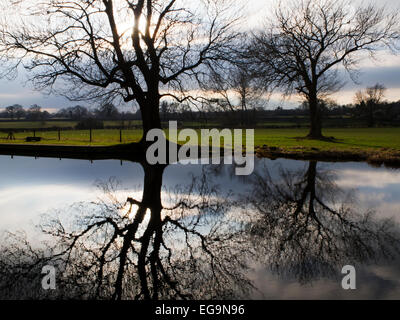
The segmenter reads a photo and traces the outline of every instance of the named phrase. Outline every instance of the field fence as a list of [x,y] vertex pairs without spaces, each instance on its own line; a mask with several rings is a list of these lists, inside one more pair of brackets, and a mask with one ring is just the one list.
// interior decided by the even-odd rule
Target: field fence
[[131,126],[130,128],[112,127],[108,127],[105,129],[77,129],[73,127],[59,127],[37,128],[0,128],[0,141],[6,142],[37,142],[41,141],[58,142],[66,141],[85,142],[91,143],[94,142],[115,142],[119,143],[136,141],[141,130],[140,126]]

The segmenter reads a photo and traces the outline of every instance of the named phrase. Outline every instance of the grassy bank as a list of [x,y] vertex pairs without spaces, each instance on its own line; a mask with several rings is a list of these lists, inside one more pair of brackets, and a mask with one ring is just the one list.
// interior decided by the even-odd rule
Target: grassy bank
[[[32,133],[22,132],[18,133],[14,133],[15,140],[6,140],[7,134],[5,133],[0,134],[0,143],[31,144],[62,145],[67,145],[86,146],[90,145],[97,146],[107,146],[121,143],[120,140],[120,131],[116,129],[97,129],[92,131],[92,142],[90,142],[90,135],[89,130],[69,130],[61,131],[60,136],[60,140],[58,140],[58,131],[51,131],[37,132],[35,136],[43,138],[40,142],[30,143],[24,141],[27,136],[32,136]],[[142,135],[142,130],[136,129],[131,129],[127,130],[122,130],[122,143],[138,142]]]
[[298,129],[290,130],[257,130],[255,137],[256,153],[262,157],[276,158],[279,157],[296,159],[340,161],[366,161],[370,163],[379,165],[383,164],[396,167],[400,166],[400,128],[352,128],[347,129],[330,129],[324,130],[325,137],[335,137],[330,141],[310,140],[301,138],[307,134],[307,130]]
[[[361,160],[375,157],[388,158],[396,158],[400,159],[400,128],[338,128],[324,130],[324,135],[328,137],[334,137],[335,139],[331,141],[307,140],[302,138],[307,134],[307,129],[255,129],[255,144],[257,153],[262,156],[312,157],[314,155],[318,155],[321,157],[333,158],[337,157],[339,160],[341,155],[348,157],[352,154]],[[74,130],[61,132],[61,140],[58,141],[58,131],[40,132],[36,135],[43,138],[41,142],[37,142],[33,144],[62,145],[100,145],[105,146],[119,144],[120,142],[119,130],[105,129],[107,130],[92,130],[92,142],[89,141],[89,130]],[[122,143],[138,142],[142,135],[142,131],[138,129],[122,130]],[[8,143],[29,144],[24,140],[29,133],[15,133],[16,140],[6,140],[6,133],[0,135],[0,143]]]
[[265,145],[274,147],[289,148],[303,147],[306,148],[317,148],[323,150],[329,150],[333,149],[338,150],[367,149],[373,149],[388,148],[400,150],[400,128],[360,128],[328,129],[323,132],[326,137],[335,137],[334,141],[326,141],[299,139],[309,132],[305,129],[264,129],[256,130],[255,139],[255,146],[261,146]]

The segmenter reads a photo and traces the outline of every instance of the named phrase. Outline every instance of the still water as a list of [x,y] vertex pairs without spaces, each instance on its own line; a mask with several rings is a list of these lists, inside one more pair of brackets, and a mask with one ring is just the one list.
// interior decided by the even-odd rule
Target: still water
[[[116,161],[91,161],[0,156],[0,297],[5,298],[198,299],[400,299],[400,170],[371,167],[363,163],[331,163],[257,159],[254,174],[248,177],[236,176],[233,165],[208,166],[175,164],[165,167],[149,167],[140,163]],[[44,265],[56,266],[58,287],[53,292],[41,289],[41,270]],[[346,264],[356,267],[356,290],[343,290],[341,270]]]

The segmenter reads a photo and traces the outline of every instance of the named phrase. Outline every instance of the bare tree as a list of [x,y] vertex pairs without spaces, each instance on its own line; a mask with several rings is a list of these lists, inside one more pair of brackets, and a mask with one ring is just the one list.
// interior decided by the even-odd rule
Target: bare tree
[[165,0],[44,0],[39,4],[9,0],[10,6],[20,5],[17,16],[4,21],[1,30],[1,51],[3,59],[12,63],[7,70],[7,74],[17,69],[22,63],[26,69],[33,72],[30,78],[38,89],[45,89],[60,93],[72,100],[93,99],[101,98],[109,100],[120,97],[126,102],[135,102],[139,105],[143,121],[144,137],[151,128],[161,128],[159,112],[160,99],[167,96],[182,100],[189,98],[184,93],[200,81],[208,66],[215,65],[222,59],[226,59],[237,34],[232,30],[236,20],[231,17],[230,0],[225,1],[209,0],[205,1]]
[[14,104],[5,108],[5,109],[7,116],[14,120],[14,118],[17,118],[18,121],[25,113],[25,112],[22,106],[18,104]]
[[[40,299],[56,298],[81,299],[211,299],[244,298],[254,288],[248,278],[245,262],[255,258],[243,239],[244,235],[236,220],[220,219],[232,208],[228,196],[220,198],[221,192],[209,179],[206,171],[199,177],[194,177],[187,186],[180,185],[168,192],[162,186],[162,178],[165,166],[152,166],[142,163],[145,174],[141,200],[130,197],[121,202],[116,181],[112,179],[107,183],[99,183],[105,195],[96,202],[75,204],[76,215],[69,210],[45,217],[39,228],[53,240],[41,249],[32,248],[23,233],[7,234],[7,241],[0,243],[0,297]],[[42,265],[58,266],[57,290],[51,293],[41,290],[40,279]],[[166,193],[163,198],[168,205],[162,203],[162,189]]]
[[288,6],[280,4],[275,13],[275,22],[265,31],[254,34],[253,40],[249,48],[248,53],[252,63],[254,72],[267,83],[283,90],[285,94],[297,93],[308,101],[310,116],[311,128],[308,137],[315,139],[323,139],[319,101],[328,95],[338,90],[343,84],[339,77],[338,68],[342,66],[352,75],[357,68],[358,59],[363,51],[373,56],[375,51],[379,48],[386,47],[395,50],[394,43],[400,36],[397,28],[398,18],[398,12],[387,12],[385,8],[379,8],[373,5],[353,7],[348,0],[302,0]]
[[367,113],[368,121],[368,126],[373,127],[375,123],[374,114],[375,109],[382,101],[384,97],[386,89],[384,85],[378,83],[372,87],[368,87],[365,91],[361,90],[357,91],[355,95],[355,101],[357,105],[359,105],[362,110]]
[[[211,91],[222,98],[214,100],[225,112],[229,111],[234,115],[240,112],[240,117],[239,121],[243,125],[251,121],[254,122],[254,113],[252,118],[248,113],[256,110],[257,106],[261,105],[263,97],[267,90],[260,86],[256,82],[254,76],[242,67],[236,65],[225,69],[224,72],[220,73],[213,72],[207,84],[207,89]],[[236,121],[236,116],[232,118]]]
[[[302,170],[281,170],[274,179],[267,168],[240,181],[247,186],[241,195],[223,191],[212,177],[231,173],[231,168],[220,166],[204,167],[201,175],[193,177],[187,185],[178,185],[174,188],[163,187],[164,166],[153,166],[143,163],[144,179],[143,187],[134,192],[135,197],[125,197],[115,178],[99,185],[105,194],[96,201],[78,203],[69,208],[46,215],[38,226],[48,240],[38,246],[29,242],[23,233],[6,234],[0,243],[0,298],[7,299],[197,299],[248,299],[257,285],[249,276],[258,263],[279,275],[284,275],[308,284],[322,277],[334,278],[340,268],[349,261],[365,264],[376,261],[399,257],[400,234],[398,224],[391,219],[385,219],[358,210],[356,198],[336,184],[334,172],[319,168],[316,161],[312,161]],[[57,290],[43,291],[41,285],[42,277],[41,270],[46,264],[57,267]]]
[[321,277],[334,277],[339,267],[343,266],[346,261],[356,261],[364,264],[373,261],[391,259],[399,255],[400,236],[398,226],[392,219],[382,219],[374,212],[369,210],[365,212],[358,207],[357,199],[351,190],[342,189],[336,182],[337,177],[335,171],[319,168],[317,161],[310,161],[305,169],[280,169],[278,176],[273,178],[267,168],[254,176],[252,193],[244,202],[249,204],[248,214],[254,217],[260,214],[260,219],[258,223],[254,222],[249,229],[258,248],[262,250],[260,256],[265,257],[267,263],[276,274],[295,276],[302,283],[307,283]]

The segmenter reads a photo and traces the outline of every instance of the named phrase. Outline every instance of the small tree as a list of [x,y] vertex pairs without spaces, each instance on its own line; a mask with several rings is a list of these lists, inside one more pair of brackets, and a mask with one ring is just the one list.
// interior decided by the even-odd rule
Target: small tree
[[18,104],[14,104],[5,108],[6,113],[7,117],[8,117],[14,120],[15,117],[18,121],[19,120],[24,116],[25,116],[25,111],[22,106]]
[[268,30],[254,34],[253,40],[247,51],[247,57],[254,73],[267,84],[280,89],[286,94],[296,93],[305,98],[308,102],[310,114],[310,127],[309,138],[318,139],[323,138],[321,120],[321,114],[318,102],[330,94],[338,90],[343,84],[338,74],[338,67],[343,66],[349,73],[357,68],[357,59],[363,51],[373,55],[378,48],[387,47],[394,50],[393,41],[399,39],[397,24],[399,20],[397,12],[388,12],[383,8],[379,8],[373,5],[353,7],[348,0],[301,0],[289,6],[280,4],[275,13],[275,21],[269,26]]
[[[256,108],[262,104],[263,98],[263,94],[267,92],[263,87],[258,85],[255,80],[254,76],[243,67],[239,66],[233,66],[228,68],[222,73],[212,73],[210,79],[207,84],[207,89],[212,91],[215,94],[221,98],[213,101],[225,112],[230,112],[234,115],[238,113],[240,114],[239,122],[243,125],[250,122],[254,123],[255,119],[254,115]],[[249,112],[253,112],[253,116],[250,116]]]
[[25,117],[26,113],[26,112],[22,106],[18,104],[17,104],[15,105],[14,106],[15,118],[16,116],[17,120],[19,120],[24,117]]
[[375,124],[374,113],[377,107],[381,104],[385,94],[386,88],[381,84],[377,83],[375,86],[369,87],[364,91],[360,89],[355,95],[355,100],[356,104],[360,107],[363,112],[367,114],[368,123],[368,127],[373,127]]
[[27,118],[31,120],[40,120],[42,117],[42,112],[41,107],[36,104],[34,104],[28,109],[27,114]]
[[99,108],[95,110],[95,113],[98,118],[105,119],[116,119],[120,115],[119,111],[115,105],[111,103],[103,103]]

